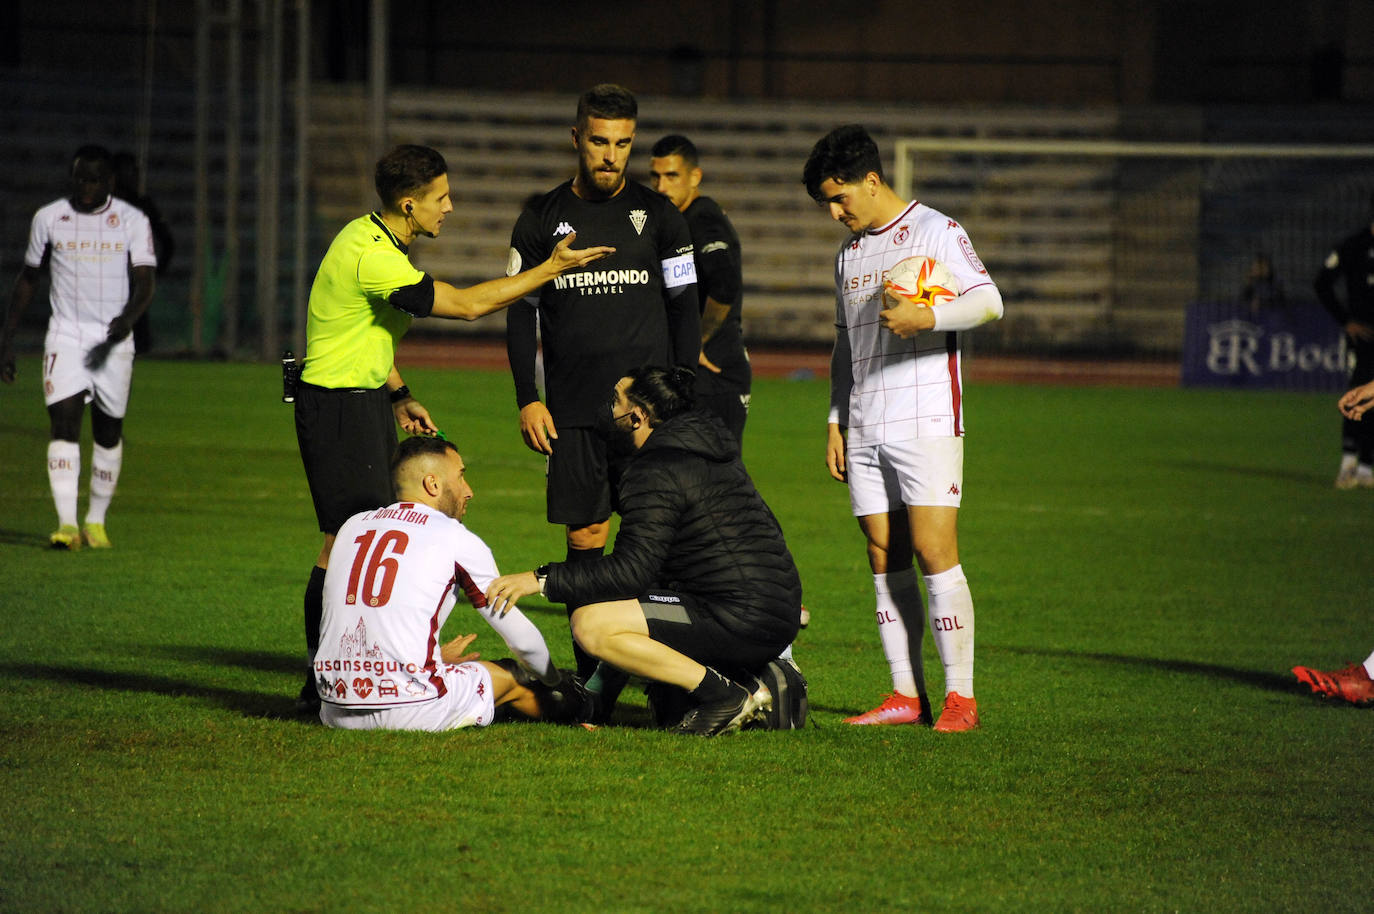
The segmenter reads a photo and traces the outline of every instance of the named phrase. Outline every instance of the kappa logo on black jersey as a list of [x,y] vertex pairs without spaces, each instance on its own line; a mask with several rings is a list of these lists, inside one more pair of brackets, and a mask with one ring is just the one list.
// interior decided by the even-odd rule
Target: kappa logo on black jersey
[[565,221],[561,221],[554,232],[555,235],[560,236],[575,233],[575,230],[570,224]]
[[629,216],[631,222],[635,229],[637,234],[642,234],[642,230],[647,221],[647,212],[641,208],[630,211]]

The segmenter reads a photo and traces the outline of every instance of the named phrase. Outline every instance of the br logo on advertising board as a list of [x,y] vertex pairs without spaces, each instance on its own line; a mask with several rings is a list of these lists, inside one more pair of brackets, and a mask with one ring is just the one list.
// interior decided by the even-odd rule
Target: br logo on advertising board
[[1278,388],[1301,390],[1342,390],[1349,372],[1350,355],[1343,334],[1315,303],[1310,307],[1254,312],[1229,304],[1195,304],[1189,308],[1185,339],[1182,380],[1186,386]]

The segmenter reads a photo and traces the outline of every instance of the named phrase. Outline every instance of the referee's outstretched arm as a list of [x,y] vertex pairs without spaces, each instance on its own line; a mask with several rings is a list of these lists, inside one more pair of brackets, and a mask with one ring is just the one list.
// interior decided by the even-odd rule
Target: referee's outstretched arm
[[545,283],[571,269],[580,267],[613,253],[615,248],[606,245],[573,250],[570,246],[576,235],[568,234],[556,247],[544,263],[514,275],[491,280],[463,289],[438,281],[434,283],[434,305],[431,315],[440,317],[472,320],[490,313],[532,293]]

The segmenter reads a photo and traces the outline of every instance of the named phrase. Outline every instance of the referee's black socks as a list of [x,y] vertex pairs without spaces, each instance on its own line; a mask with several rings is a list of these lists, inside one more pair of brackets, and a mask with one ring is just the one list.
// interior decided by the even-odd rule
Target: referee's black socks
[[304,627],[309,660],[313,665],[313,658],[319,647],[320,629],[322,618],[322,603],[326,569],[314,565],[311,572],[304,599]]

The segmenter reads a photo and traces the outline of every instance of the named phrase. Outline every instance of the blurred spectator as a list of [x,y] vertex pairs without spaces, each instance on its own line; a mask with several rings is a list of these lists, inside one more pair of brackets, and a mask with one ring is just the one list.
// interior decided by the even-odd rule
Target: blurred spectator
[[[144,213],[151,226],[157,263],[156,274],[160,277],[165,275],[175,251],[175,237],[150,196],[142,192],[138,164],[134,154],[127,152],[116,152],[112,159],[115,183],[114,196],[130,203]],[[140,317],[134,327],[133,331],[136,353],[146,353],[152,349],[152,336],[150,326],[151,306]]]
[[1260,252],[1256,255],[1249,269],[1241,294],[1241,301],[1253,312],[1269,309],[1285,307],[1287,303],[1283,285],[1274,273],[1272,262],[1268,254]]

